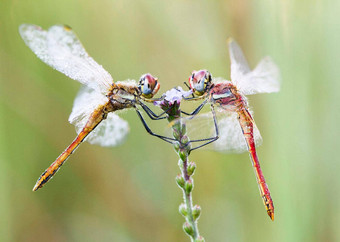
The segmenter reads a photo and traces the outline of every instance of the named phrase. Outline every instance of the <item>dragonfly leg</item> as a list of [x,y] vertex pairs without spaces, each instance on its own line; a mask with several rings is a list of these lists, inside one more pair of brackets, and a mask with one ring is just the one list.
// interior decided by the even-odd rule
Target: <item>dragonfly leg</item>
[[[190,86],[188,85],[186,81],[184,82],[183,82],[186,87],[190,90],[191,90]],[[193,97],[195,96],[193,95],[192,93]]]
[[165,116],[164,116],[168,110],[163,112],[162,113],[158,115],[153,112],[148,106],[141,102],[137,103],[140,105],[147,114],[152,120],[159,120],[164,119],[167,117]]
[[147,124],[142,115],[138,109],[138,108],[135,107],[135,109],[137,113],[137,114],[142,122],[143,125],[147,132],[151,135],[159,138],[169,143],[173,144],[176,140],[173,138],[171,138],[164,136],[153,133],[152,131]]
[[180,112],[188,116],[194,116],[199,113],[207,102],[208,101],[207,99],[205,100],[191,113],[189,113],[182,111]]
[[191,143],[196,142],[208,141],[207,142],[191,149],[190,152],[194,150],[198,149],[211,143],[215,141],[219,138],[219,132],[217,122],[216,115],[213,104],[211,104],[211,111],[213,115],[213,118],[215,130],[216,135],[213,137],[204,139],[192,140],[190,141]]

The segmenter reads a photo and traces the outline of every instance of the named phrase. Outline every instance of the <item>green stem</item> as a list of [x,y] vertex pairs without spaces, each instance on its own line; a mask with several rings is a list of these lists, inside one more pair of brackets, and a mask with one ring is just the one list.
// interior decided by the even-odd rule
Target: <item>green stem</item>
[[193,162],[189,162],[189,155],[191,146],[189,138],[186,135],[186,125],[183,121],[179,119],[181,117],[181,113],[178,105],[175,104],[171,110],[168,110],[168,122],[175,122],[172,127],[173,131],[173,135],[177,142],[174,146],[176,152],[177,152],[180,159],[179,162],[179,166],[182,173],[176,177],[177,183],[183,192],[184,204],[181,205],[179,210],[186,220],[183,226],[184,231],[190,236],[191,240],[195,242],[204,241],[203,237],[199,235],[197,223],[201,210],[199,206],[193,207],[192,200],[193,180],[192,176],[196,167],[196,166]]

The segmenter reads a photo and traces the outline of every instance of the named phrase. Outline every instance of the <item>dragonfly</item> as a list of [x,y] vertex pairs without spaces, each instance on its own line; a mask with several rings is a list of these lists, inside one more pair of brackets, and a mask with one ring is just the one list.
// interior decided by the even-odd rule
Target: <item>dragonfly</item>
[[[221,151],[226,151],[239,152],[248,151],[251,159],[260,193],[269,217],[274,221],[274,207],[272,198],[263,174],[255,147],[261,143],[262,138],[253,118],[252,112],[250,111],[246,95],[251,95],[259,93],[265,93],[278,92],[280,88],[279,76],[280,78],[279,70],[277,66],[270,57],[263,58],[255,68],[251,70],[243,53],[239,45],[233,39],[229,39],[228,43],[231,66],[231,80],[229,81],[222,78],[213,78],[210,72],[206,70],[193,71],[189,79],[189,87],[193,93],[193,97],[186,100],[205,99],[192,114],[198,114],[204,105],[210,104],[215,124],[217,123],[218,132],[216,132],[216,137],[212,139],[204,145],[214,142],[214,149]],[[220,117],[220,119],[216,121],[216,117]]]
[[154,95],[158,92],[160,85],[157,78],[149,74],[142,75],[138,83],[132,80],[114,82],[112,76],[100,65],[90,57],[77,37],[70,27],[63,25],[55,25],[44,31],[41,27],[31,24],[22,24],[19,28],[20,34],[26,44],[43,62],[71,78],[79,82],[83,85],[75,99],[72,111],[69,117],[69,122],[76,126],[77,136],[73,141],[47,169],[41,175],[32,190],[36,191],[49,181],[81,143],[85,140],[92,144],[97,144],[103,146],[115,146],[123,142],[128,132],[129,128],[127,122],[119,117],[115,112],[121,110],[129,108],[135,108],[145,127],[150,134],[157,136],[149,129],[138,108],[137,105],[141,106],[146,112],[151,119],[160,119],[162,115],[157,115],[142,101],[151,102],[159,99],[153,99]]

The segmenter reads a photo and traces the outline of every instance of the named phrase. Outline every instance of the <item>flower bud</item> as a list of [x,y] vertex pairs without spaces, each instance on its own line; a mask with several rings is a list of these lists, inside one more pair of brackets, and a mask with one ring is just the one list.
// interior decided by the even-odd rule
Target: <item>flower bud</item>
[[177,185],[181,188],[184,188],[185,184],[185,180],[184,179],[181,175],[182,174],[178,174],[176,177],[176,181]]
[[187,135],[184,135],[181,140],[181,141],[185,146],[188,142],[189,143],[190,140],[189,139]]
[[176,141],[176,143],[175,141],[173,145],[175,150],[177,152],[178,152],[180,148],[180,145],[178,141]]
[[183,229],[188,235],[193,237],[194,235],[194,230],[192,226],[187,222],[186,221],[183,225]]
[[195,221],[198,219],[201,213],[201,207],[199,205],[195,205],[192,210],[193,217]]
[[179,212],[185,217],[188,215],[187,210],[187,209],[186,205],[182,203],[179,207]]
[[177,140],[179,140],[180,136],[180,132],[176,129],[173,129],[173,137]]
[[187,194],[191,193],[191,192],[193,188],[193,184],[192,180],[188,180],[187,182],[186,180],[184,187],[185,191]]
[[187,156],[188,156],[186,151],[184,150],[180,150],[178,153],[178,154],[181,160],[182,159],[184,162],[187,158]]
[[190,162],[187,167],[187,172],[188,176],[192,176],[193,175],[196,168],[196,164],[194,162]]

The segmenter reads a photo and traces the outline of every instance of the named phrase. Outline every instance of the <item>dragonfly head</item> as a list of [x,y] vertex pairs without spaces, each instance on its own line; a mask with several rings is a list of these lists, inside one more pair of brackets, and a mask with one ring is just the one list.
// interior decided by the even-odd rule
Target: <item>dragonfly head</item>
[[150,73],[142,75],[139,81],[138,88],[140,91],[142,96],[146,98],[151,98],[156,94],[160,87],[160,85],[157,77],[153,77]]
[[212,81],[212,78],[210,72],[206,70],[200,70],[198,71],[193,71],[191,76],[189,78],[189,83],[190,87],[195,94],[199,96],[202,96],[207,90],[211,85]]

